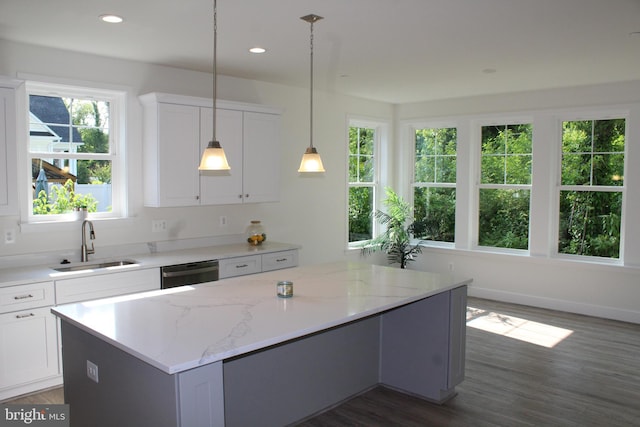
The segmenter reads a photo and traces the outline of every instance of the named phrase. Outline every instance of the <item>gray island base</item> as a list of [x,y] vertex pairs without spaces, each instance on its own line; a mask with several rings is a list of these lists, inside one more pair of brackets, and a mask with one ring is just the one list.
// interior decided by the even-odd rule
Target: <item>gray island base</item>
[[[196,286],[184,293],[139,295],[134,300],[100,301],[87,307],[77,304],[53,309],[62,321],[64,383],[65,401],[70,404],[71,426],[282,426],[300,421],[380,384],[440,404],[455,395],[455,386],[464,379],[466,301],[468,281],[428,273],[351,263],[335,263],[317,266],[295,268],[285,274],[295,282],[294,298],[284,300],[275,297],[275,283],[282,278],[283,272],[266,273],[247,279],[238,278]],[[199,309],[204,313],[233,305],[241,320],[229,319],[228,325],[196,323],[205,319],[192,312]],[[183,344],[187,348],[196,339],[204,340],[205,350],[192,361],[181,351],[177,359],[171,346]],[[169,321],[143,317],[154,311],[151,307],[164,307]],[[127,329],[123,321],[141,329],[136,336],[144,342],[136,344],[132,333],[117,335]],[[98,366],[98,383],[87,377],[87,360]],[[163,331],[153,322],[167,325]],[[96,320],[102,316],[109,324]]]

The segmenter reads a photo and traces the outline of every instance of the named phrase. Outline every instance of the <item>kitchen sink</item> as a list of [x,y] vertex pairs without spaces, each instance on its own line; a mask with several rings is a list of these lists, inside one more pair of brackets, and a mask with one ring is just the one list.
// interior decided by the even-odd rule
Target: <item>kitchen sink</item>
[[52,268],[56,271],[61,272],[75,272],[87,270],[105,269],[112,268],[123,267],[137,264],[137,262],[132,260],[120,260],[118,261],[112,261],[93,263],[86,263],[69,266],[60,267]]

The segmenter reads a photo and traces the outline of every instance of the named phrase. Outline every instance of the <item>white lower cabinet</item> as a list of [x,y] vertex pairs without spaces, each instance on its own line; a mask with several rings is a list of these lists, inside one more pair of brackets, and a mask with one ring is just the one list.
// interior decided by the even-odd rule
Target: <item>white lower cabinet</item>
[[59,320],[49,311],[54,305],[91,300],[160,289],[160,273],[158,268],[147,269],[65,279],[0,288],[0,401],[10,399],[20,395],[62,384],[61,365],[61,352],[58,331]]
[[56,302],[58,305],[122,295],[160,289],[160,273],[158,268],[148,269],[130,271],[68,279],[56,280]]
[[287,250],[289,251],[284,251],[265,254],[262,255],[262,271],[268,271],[281,269],[294,267],[298,265],[298,250]]
[[[0,288],[0,402],[21,395],[62,384],[61,351],[59,337],[59,321],[50,311],[52,306],[160,289],[160,268],[151,268],[94,275],[12,286]],[[219,264],[220,269],[219,278],[226,278],[298,266],[298,250],[286,250],[275,252],[220,259]]]
[[54,304],[54,282],[44,282],[0,288],[0,401],[15,396],[62,383],[61,382],[57,338],[57,326],[56,317],[51,314],[50,309]]
[[275,270],[294,267],[298,264],[298,250],[288,250],[286,251],[272,252],[259,255],[252,255],[229,258],[219,260],[219,278],[221,279]]
[[262,255],[252,255],[250,256],[245,256],[223,259],[219,260],[219,278],[221,279],[245,275],[262,272]]

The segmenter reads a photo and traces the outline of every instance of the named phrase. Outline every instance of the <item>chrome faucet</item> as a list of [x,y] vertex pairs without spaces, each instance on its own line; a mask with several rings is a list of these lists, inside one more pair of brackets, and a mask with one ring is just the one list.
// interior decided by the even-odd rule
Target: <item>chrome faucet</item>
[[92,222],[88,220],[84,220],[82,224],[82,235],[81,258],[81,262],[85,262],[88,261],[88,254],[94,254],[95,252],[94,245],[91,241],[91,249],[87,249],[86,238],[86,234],[85,225],[88,224],[89,226],[89,230],[90,240],[95,240],[95,235],[94,228]]

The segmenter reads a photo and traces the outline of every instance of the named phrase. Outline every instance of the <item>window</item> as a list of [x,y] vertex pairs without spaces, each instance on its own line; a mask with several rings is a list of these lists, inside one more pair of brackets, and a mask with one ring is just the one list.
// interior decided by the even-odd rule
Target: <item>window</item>
[[479,196],[478,245],[482,246],[515,249],[528,249],[529,239],[529,224],[532,160],[532,125],[522,124],[510,124],[482,126],[481,133],[481,154]]
[[124,183],[122,175],[122,159],[118,145],[121,141],[119,124],[124,95],[120,92],[90,89],[40,83],[27,83],[29,113],[27,155],[28,166],[31,179],[28,200],[30,204],[28,220],[36,222],[70,220],[74,209],[86,208],[93,217],[111,217],[124,216],[122,198]]
[[375,230],[374,218],[372,214],[376,206],[375,202],[377,175],[376,149],[378,136],[376,127],[363,127],[353,123],[349,128],[349,177],[348,196],[349,200],[348,213],[348,243],[368,241],[373,238]]
[[624,181],[625,133],[625,118],[616,119],[564,121],[562,127],[562,143],[561,182],[559,199],[559,230],[558,253],[613,258],[620,258],[620,238]]
[[457,128],[440,128],[424,128],[415,130],[414,146],[415,150],[413,187],[414,215],[414,236],[419,239],[453,243],[455,238],[456,177],[457,161]]

